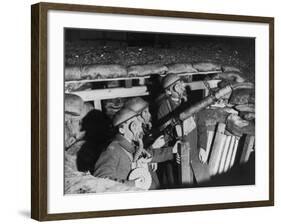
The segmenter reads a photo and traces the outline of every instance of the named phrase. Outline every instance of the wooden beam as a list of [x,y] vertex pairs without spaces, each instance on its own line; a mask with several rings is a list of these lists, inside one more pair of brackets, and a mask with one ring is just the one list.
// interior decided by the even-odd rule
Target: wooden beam
[[[195,82],[185,83],[186,86],[190,87],[190,90],[194,91],[193,90],[207,89],[203,82],[204,81],[193,81]],[[210,88],[214,88],[217,87],[218,83],[222,80],[211,80],[206,82],[210,83],[209,84]]]
[[223,173],[224,171],[225,164],[226,162],[227,154],[228,152],[231,139],[231,136],[227,136],[226,138],[225,145],[224,145],[222,154],[219,167],[219,174]]
[[147,87],[145,86],[139,86],[141,87],[123,88],[101,89],[91,90],[82,91],[70,92],[79,96],[83,99],[84,102],[90,101],[101,100],[117,98],[129,97],[140,96],[148,95]]
[[220,70],[216,71],[212,71],[200,72],[196,72],[184,73],[180,73],[177,75],[181,76],[185,76],[196,75],[204,75],[215,74],[222,73],[222,71]]
[[243,164],[248,162],[250,155],[253,150],[254,143],[255,139],[255,136],[247,135],[245,141],[243,148],[242,154],[240,160],[240,164]]
[[180,169],[179,171],[180,175],[179,176],[181,184],[186,185],[191,185],[193,182],[193,175],[191,166],[190,161],[190,147],[189,142],[186,142],[184,141],[180,143],[180,147],[179,152],[181,159]]
[[224,144],[225,144],[226,136],[225,134],[224,136],[225,126],[227,126],[223,123],[219,123],[218,126],[214,141],[210,158],[209,165],[210,174],[213,176],[217,174],[219,170],[220,161],[222,156]]
[[151,77],[149,76],[143,76],[141,77],[123,77],[109,78],[93,79],[89,79],[73,80],[65,81],[65,84],[74,83],[82,83],[99,82],[106,82],[113,81],[130,80],[136,79],[143,80]]
[[215,132],[210,130],[208,131],[207,132],[207,141],[206,148],[207,162],[208,160],[212,144],[214,137]]
[[231,138],[227,154],[225,163],[224,168],[224,172],[226,172],[230,169],[231,157],[233,152],[235,141],[235,136],[231,135]]
[[[138,87],[126,88],[113,88],[91,90],[79,91],[75,91],[70,93],[75,94],[81,97],[85,102],[89,101],[100,100],[118,98],[128,97],[141,96],[147,95],[149,94],[146,86],[136,86]],[[194,90],[207,89],[202,81],[195,81],[197,82],[186,83],[186,85],[190,87],[191,90]],[[208,82],[211,88],[213,88],[217,87],[217,83],[221,81],[219,80],[210,80]]]
[[232,168],[235,162],[237,151],[239,143],[240,137],[235,136],[235,140],[233,152],[231,158],[230,168]]

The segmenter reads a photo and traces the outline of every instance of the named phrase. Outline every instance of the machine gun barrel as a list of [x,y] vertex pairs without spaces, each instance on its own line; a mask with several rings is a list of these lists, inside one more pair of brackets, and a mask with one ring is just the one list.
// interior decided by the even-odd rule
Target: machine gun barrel
[[179,112],[178,118],[182,121],[183,121],[189,117],[214,103],[217,100],[230,93],[234,90],[243,88],[243,89],[247,88],[250,89],[254,88],[254,85],[251,83],[235,83],[237,84],[229,85],[228,85],[222,88],[213,94],[209,96],[208,96],[194,105],[180,113]]

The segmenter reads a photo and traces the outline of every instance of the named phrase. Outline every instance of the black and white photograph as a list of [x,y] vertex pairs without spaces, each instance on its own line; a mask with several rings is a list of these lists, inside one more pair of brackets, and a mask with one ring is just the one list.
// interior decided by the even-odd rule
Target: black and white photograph
[[125,31],[65,28],[64,35],[64,194],[73,194],[157,190],[188,188],[255,185],[255,37],[214,36],[204,35]]

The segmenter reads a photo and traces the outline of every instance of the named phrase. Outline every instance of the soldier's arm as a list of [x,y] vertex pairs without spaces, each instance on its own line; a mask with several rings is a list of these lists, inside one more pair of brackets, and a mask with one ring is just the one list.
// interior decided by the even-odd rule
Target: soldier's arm
[[136,185],[135,180],[132,180],[118,179],[116,173],[116,169],[118,165],[119,161],[119,157],[118,150],[115,150],[111,148],[108,149],[102,153],[100,157],[96,163],[95,167],[94,174],[95,177],[106,178],[125,184],[131,187],[135,187]]
[[173,158],[173,147],[161,147],[163,148],[159,148],[151,149],[151,148],[147,150],[152,156],[152,161],[150,162],[154,163],[165,162],[163,161],[172,160]]

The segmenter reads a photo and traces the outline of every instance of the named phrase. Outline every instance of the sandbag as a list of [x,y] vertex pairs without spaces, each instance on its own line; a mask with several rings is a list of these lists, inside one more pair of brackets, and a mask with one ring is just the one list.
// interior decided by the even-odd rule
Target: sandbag
[[110,192],[131,191],[138,191],[141,190],[135,187],[131,187],[125,184],[108,179],[102,178],[98,178],[93,176],[88,172],[86,173],[77,171],[76,159],[77,159],[76,155],[71,154],[67,151],[64,155],[64,194],[70,194],[93,193]]
[[166,74],[168,72],[168,68],[166,66],[157,64],[150,64],[146,65],[142,65],[130,66],[128,69],[128,75],[131,76],[140,76],[140,77],[153,74],[160,74],[158,75]]
[[83,106],[84,102],[83,102],[82,98],[74,94],[65,94],[65,112],[74,116],[80,116]]
[[93,193],[114,192],[135,191],[140,191],[141,189],[134,187],[129,186],[125,184],[121,183],[108,179],[95,177],[88,173],[82,173],[79,175],[66,178],[65,177],[64,193],[67,194],[72,194]]
[[238,89],[240,90],[235,90],[233,91],[229,102],[234,105],[245,104],[254,104],[255,102],[255,94],[253,89]]
[[236,72],[240,73],[241,72],[239,68],[231,66],[222,66],[222,71],[225,72]]
[[193,68],[192,64],[184,63],[180,63],[182,64],[173,64],[167,65],[168,69],[168,73],[171,74],[190,73],[195,73],[198,71],[194,68]]
[[81,68],[78,66],[66,66],[65,69],[65,81],[78,80],[82,79],[81,78]]
[[74,116],[66,113],[65,116],[65,121],[64,125],[65,131],[65,148],[66,150],[78,140],[83,138],[85,134],[85,131],[82,131],[81,128],[81,117],[79,116]]
[[193,63],[193,68],[197,70],[199,72],[206,72],[217,71],[221,71],[221,66],[215,63],[209,62],[200,62],[198,63]]
[[254,136],[255,134],[255,122],[242,119],[241,117],[233,114],[232,114],[228,117],[227,122],[227,124],[226,129],[231,133],[235,135],[240,137],[244,134],[248,134]]
[[92,103],[88,102],[85,102],[87,103],[83,103],[85,104],[83,105],[80,117],[81,117],[81,121],[92,109],[93,111],[94,107]]
[[65,82],[65,92],[70,92],[81,91],[90,90],[92,89],[92,85],[91,83],[77,82]]
[[108,65],[94,65],[84,66],[82,69],[81,78],[84,79],[102,79],[111,78],[126,77],[127,75],[127,71],[125,67],[121,65],[110,64]]

